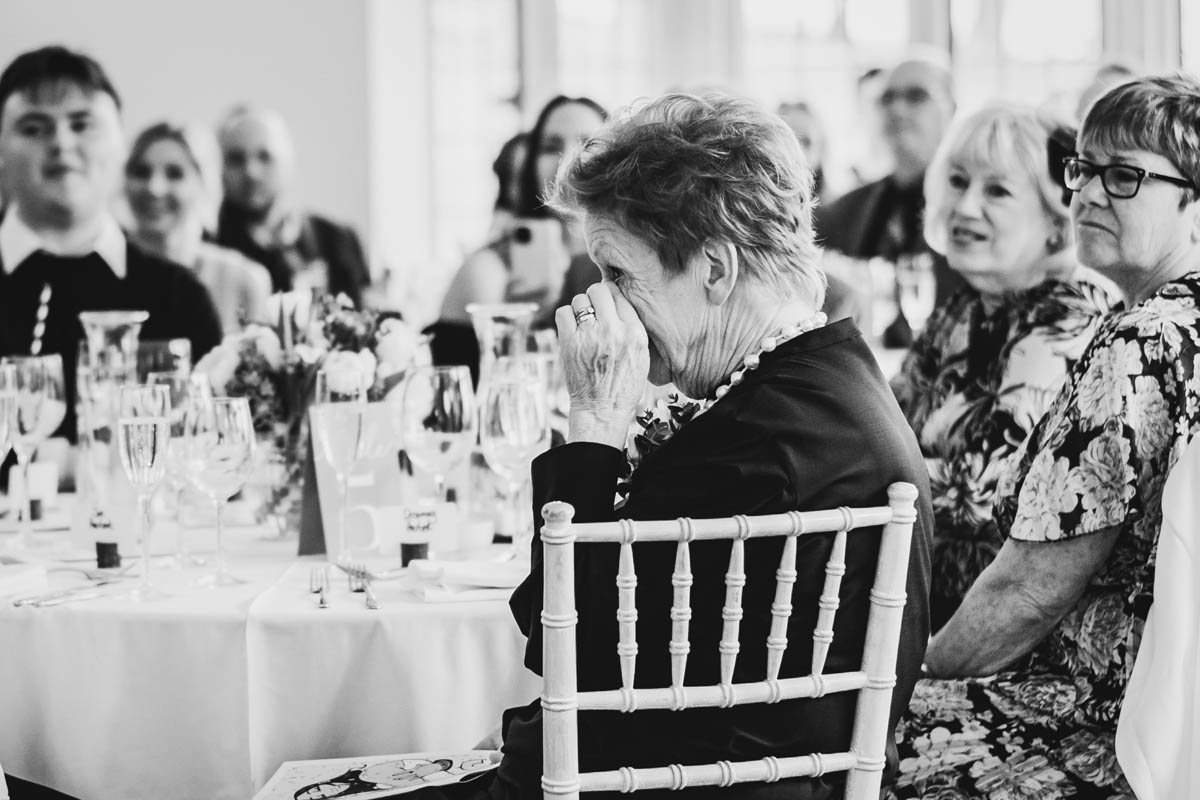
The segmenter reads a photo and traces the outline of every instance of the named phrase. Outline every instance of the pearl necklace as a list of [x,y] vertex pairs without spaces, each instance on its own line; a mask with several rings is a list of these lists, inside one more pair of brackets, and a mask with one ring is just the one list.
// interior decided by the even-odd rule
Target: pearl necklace
[[824,326],[827,320],[826,314],[819,311],[811,317],[795,325],[786,326],[774,334],[763,337],[760,341],[760,347],[744,357],[742,365],[731,374],[728,382],[717,387],[714,402],[723,398],[731,388],[740,384],[748,372],[758,368],[763,353],[769,353],[784,343],[814,329]]

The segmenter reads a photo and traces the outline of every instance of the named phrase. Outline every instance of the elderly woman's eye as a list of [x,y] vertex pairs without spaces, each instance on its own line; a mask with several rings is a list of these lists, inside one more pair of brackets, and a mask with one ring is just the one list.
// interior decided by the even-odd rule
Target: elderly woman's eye
[[1012,194],[1007,187],[1001,184],[989,184],[986,189],[986,194],[991,197],[1001,198],[1010,196]]
[[963,174],[950,174],[948,178],[948,184],[952,189],[960,191],[965,190],[969,183],[968,179]]

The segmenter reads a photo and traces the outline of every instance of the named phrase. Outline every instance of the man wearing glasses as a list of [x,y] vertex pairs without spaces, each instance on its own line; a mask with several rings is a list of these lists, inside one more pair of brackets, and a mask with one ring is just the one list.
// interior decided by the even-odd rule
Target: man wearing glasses
[[[825,247],[859,259],[881,257],[895,263],[902,257],[930,253],[922,235],[923,183],[925,171],[954,114],[951,74],[947,64],[930,55],[906,60],[890,71],[879,101],[883,118],[884,138],[894,160],[894,172],[880,180],[858,188],[828,206],[816,208],[814,224],[818,239]],[[934,259],[938,305],[963,282],[946,266],[943,258]],[[884,332],[884,346],[903,347],[911,344],[912,332],[902,315]]]

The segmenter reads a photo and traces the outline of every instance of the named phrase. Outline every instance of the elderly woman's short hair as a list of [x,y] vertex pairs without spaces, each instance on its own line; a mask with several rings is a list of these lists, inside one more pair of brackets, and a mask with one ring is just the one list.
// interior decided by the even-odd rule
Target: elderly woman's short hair
[[926,172],[924,190],[926,204],[924,228],[925,240],[935,250],[944,254],[948,247],[948,224],[952,203],[947,190],[952,165],[981,165],[999,174],[1027,179],[1036,187],[1043,211],[1061,236],[1056,252],[1070,243],[1069,208],[1062,203],[1062,187],[1047,166],[1048,141],[1061,124],[1032,108],[1014,105],[994,105],[982,109],[956,121],[940,144]]
[[748,100],[719,94],[692,95],[670,94],[626,111],[605,125],[576,155],[561,166],[552,202],[563,212],[580,209],[587,213],[610,218],[653,248],[667,271],[679,273],[706,243],[726,241],[738,248],[741,275],[773,287],[789,297],[798,295],[821,305],[825,289],[824,275],[818,267],[812,228],[812,175],[793,132],[780,118]]
[[[1141,77],[1118,85],[1099,97],[1090,107],[1083,121],[1079,136],[1080,149],[1099,149],[1107,151],[1138,150],[1158,154],[1168,159],[1194,186],[1200,186],[1200,82],[1189,76],[1180,74]],[[1186,189],[1184,203],[1200,199],[1200,192]]]

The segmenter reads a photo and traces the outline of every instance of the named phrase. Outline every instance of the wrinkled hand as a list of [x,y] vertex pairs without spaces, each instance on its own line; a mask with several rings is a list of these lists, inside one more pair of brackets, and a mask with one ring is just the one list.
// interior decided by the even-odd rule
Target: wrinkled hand
[[[644,327],[629,302],[607,282],[590,285],[586,295],[576,295],[569,306],[560,307],[555,314],[565,379],[571,402],[568,441],[592,441],[623,449],[628,428],[646,384],[649,370],[648,338]],[[594,318],[589,315],[577,322],[577,315],[589,307],[594,309]]]

